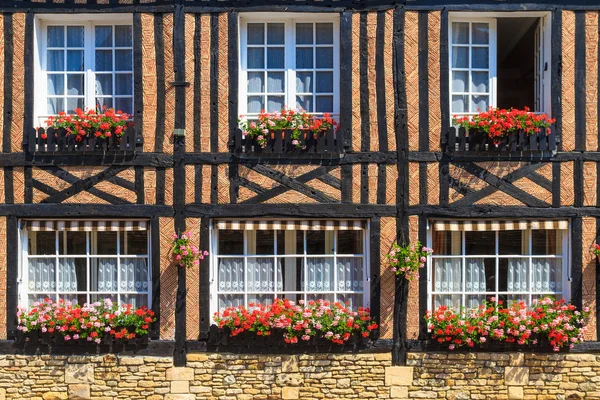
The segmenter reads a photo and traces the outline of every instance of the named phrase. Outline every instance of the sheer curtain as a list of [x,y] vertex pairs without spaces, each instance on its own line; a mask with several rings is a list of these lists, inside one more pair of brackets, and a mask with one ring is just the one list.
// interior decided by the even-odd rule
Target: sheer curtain
[[275,289],[275,284],[274,280],[275,276],[274,265],[274,259],[271,257],[260,257],[258,258],[248,258],[247,264],[248,268],[247,277],[247,290],[250,292],[254,291],[257,292],[273,292]]
[[53,256],[48,258],[41,258],[29,259],[28,272],[28,285],[29,291],[34,291],[38,292],[47,291],[51,292],[56,291],[56,260]]
[[92,268],[91,273],[91,285],[93,289],[102,292],[116,292],[118,289],[118,283],[117,260],[113,258],[99,258],[97,259],[91,259],[92,265],[96,264],[96,268]]
[[482,292],[486,291],[485,263],[483,258],[470,258],[466,260],[466,273],[465,277],[466,289],[467,292]]
[[533,291],[542,292],[562,291],[561,279],[562,271],[560,259],[546,258],[532,258]]
[[131,292],[143,292],[148,290],[148,275],[147,260],[144,258],[122,258],[120,262],[120,280],[121,290]]
[[525,259],[508,259],[507,284],[507,289],[509,292],[514,291],[514,292],[527,291],[528,289],[528,279],[527,267],[528,261]]
[[334,276],[333,259],[328,257],[312,257],[307,259],[307,277],[304,276],[304,270],[301,271],[302,281],[306,286],[308,291],[334,291]]
[[458,258],[436,258],[434,261],[435,276],[434,274],[434,290],[437,292],[462,291],[462,273],[461,266],[462,260]]
[[363,267],[361,258],[349,257],[337,257],[337,271],[338,291],[363,291]]
[[244,262],[243,258],[219,258],[218,276],[219,292],[233,292],[244,291]]
[[59,259],[58,291],[71,292],[77,291],[78,287],[77,282],[77,276],[75,263],[75,259],[69,258]]

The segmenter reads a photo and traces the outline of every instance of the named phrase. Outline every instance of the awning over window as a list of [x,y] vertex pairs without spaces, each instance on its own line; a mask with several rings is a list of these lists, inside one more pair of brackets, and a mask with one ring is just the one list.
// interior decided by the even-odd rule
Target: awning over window
[[444,221],[438,220],[433,222],[435,231],[495,231],[518,230],[547,230],[568,229],[568,220],[446,220]]
[[21,220],[21,229],[32,231],[140,231],[147,230],[147,221],[103,221],[63,220],[51,220],[47,221],[43,220]]
[[346,220],[342,221],[336,220],[289,220],[285,221],[281,220],[264,221],[224,220],[215,221],[215,228],[222,230],[331,230],[361,230],[366,228],[366,221],[354,220]]

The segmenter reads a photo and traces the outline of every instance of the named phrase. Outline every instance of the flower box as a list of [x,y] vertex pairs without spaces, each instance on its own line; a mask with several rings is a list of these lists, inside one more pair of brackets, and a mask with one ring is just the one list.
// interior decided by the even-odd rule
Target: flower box
[[237,128],[234,132],[230,146],[232,153],[240,155],[245,154],[263,155],[268,154],[321,154],[325,153],[338,154],[343,152],[343,138],[340,131],[335,132],[332,127],[316,134],[307,130],[298,139],[298,144],[293,143],[293,129],[275,130],[271,131],[263,145],[255,138],[248,135],[243,135],[242,130]]
[[141,150],[143,142],[141,137],[137,137],[133,127],[127,127],[121,137],[113,136],[105,138],[88,135],[82,137],[80,141],[77,140],[75,135],[71,135],[63,128],[55,128],[51,127],[46,129],[43,128],[31,129],[24,142],[24,151],[31,154],[64,153],[90,153],[94,154],[113,153],[134,153]]
[[492,154],[530,152],[542,155],[552,156],[557,151],[557,139],[554,126],[551,126],[549,135],[545,130],[531,134],[527,134],[523,131],[518,131],[501,138],[493,139],[483,130],[471,129],[467,129],[463,127],[451,127],[443,139],[442,148],[447,153],[473,154],[478,153]]

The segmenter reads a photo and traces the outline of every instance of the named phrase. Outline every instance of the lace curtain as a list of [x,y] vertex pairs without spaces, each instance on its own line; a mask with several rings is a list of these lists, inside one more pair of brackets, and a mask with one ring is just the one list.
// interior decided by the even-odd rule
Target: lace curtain
[[561,274],[562,276],[561,260],[559,259],[548,258],[544,259],[539,258],[534,258],[532,262],[533,286],[532,290],[538,292],[551,292],[555,291],[559,292],[562,291],[562,285]]
[[[248,267],[247,279],[248,291],[252,292],[273,292],[275,288],[274,259],[271,257],[261,257],[259,258],[249,258],[247,263]],[[278,265],[277,272],[277,290],[281,291],[283,287],[281,265]]]
[[437,292],[462,291],[462,260],[457,258],[439,258],[434,260],[434,267],[435,271],[434,280],[434,290]]
[[219,292],[235,292],[244,291],[244,285],[245,281],[244,272],[244,262],[243,258],[219,258],[218,275]]
[[363,267],[361,258],[349,257],[337,257],[337,273],[338,291],[363,291]]
[[528,269],[528,260],[524,259],[508,259],[507,282],[507,291],[512,292],[516,292],[527,291],[529,286],[529,279],[527,271]]
[[102,292],[114,292],[118,291],[118,281],[117,260],[113,258],[100,258],[96,259],[92,259],[91,283],[92,289]]
[[41,258],[29,259],[28,272],[28,287],[29,291],[41,292],[45,292],[47,291],[52,292],[56,290],[56,267],[55,263],[56,259],[54,257],[50,258]]
[[147,263],[145,258],[122,258],[120,262],[120,288],[122,292],[144,292],[148,290],[148,272]]
[[312,257],[307,259],[307,277],[304,276],[304,269],[301,273],[302,289],[311,292],[317,291],[320,292],[334,291],[334,277],[333,258],[325,257]]

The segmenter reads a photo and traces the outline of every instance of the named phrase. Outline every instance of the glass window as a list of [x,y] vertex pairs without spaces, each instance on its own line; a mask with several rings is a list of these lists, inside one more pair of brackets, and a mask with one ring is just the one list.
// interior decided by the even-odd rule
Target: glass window
[[563,249],[567,244],[568,237],[567,230],[539,230],[535,229],[490,231],[436,231],[434,226],[431,237],[434,253],[431,257],[430,267],[432,282],[430,289],[430,297],[431,305],[434,309],[442,305],[455,307],[464,306],[469,308],[478,306],[486,299],[493,297],[506,301],[521,300],[531,305],[532,299],[545,295],[550,295],[556,298],[563,298],[567,296],[565,285],[566,275],[564,264],[567,260],[563,258]]
[[[269,303],[275,298],[287,298],[294,301],[315,299],[319,298],[347,302],[353,309],[367,304],[368,298],[365,282],[367,277],[365,245],[366,233],[362,230],[238,230],[223,229],[213,231],[217,250],[213,262],[217,300],[216,308],[220,310],[231,306],[246,305],[254,302]],[[260,39],[260,34],[256,33],[256,37]]]
[[23,288],[21,304],[28,305],[48,297],[54,300],[60,298],[82,304],[109,298],[121,304],[131,304],[137,307],[144,305],[149,306],[151,293],[151,276],[149,258],[149,234],[147,230],[132,231],[25,231],[27,243],[23,248],[28,250],[24,253],[24,268],[22,275],[26,283]]
[[313,22],[308,17],[306,20],[286,19],[283,15],[281,20],[276,22],[248,22],[242,25],[242,74],[244,81],[240,83],[241,92],[240,113],[251,118],[257,116],[261,111],[278,112],[285,106],[317,114],[330,113],[338,114],[339,100],[335,83],[339,81],[339,46],[335,21]]

